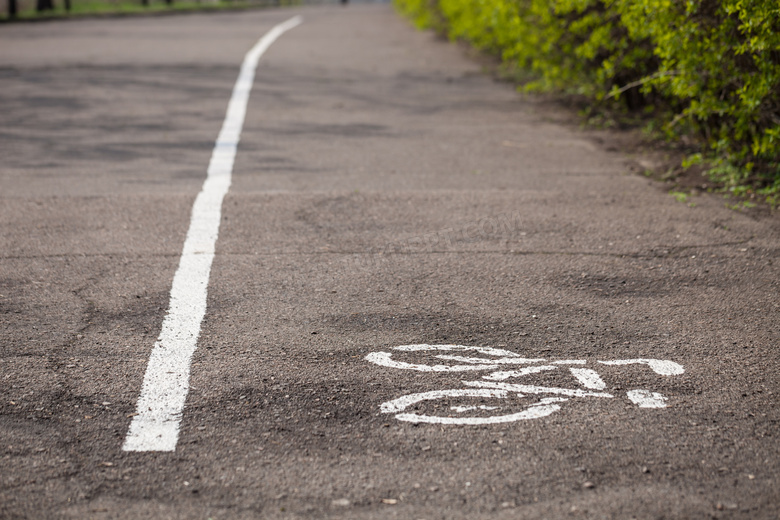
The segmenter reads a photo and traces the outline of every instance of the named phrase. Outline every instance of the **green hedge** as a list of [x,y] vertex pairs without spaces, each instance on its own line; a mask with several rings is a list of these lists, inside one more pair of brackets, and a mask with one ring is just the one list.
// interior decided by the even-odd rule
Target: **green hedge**
[[706,159],[712,175],[732,186],[750,184],[768,194],[780,192],[780,2],[776,0],[395,0],[397,8],[421,26],[434,28],[454,39],[464,39],[479,48],[499,55],[507,62],[534,72],[535,80],[524,87],[529,90],[560,91],[584,95],[595,101],[622,99],[630,109],[651,109],[662,106],[664,110],[654,110],[656,118],[661,118],[668,136],[677,137],[694,132],[702,138],[702,154],[691,157],[689,162]]

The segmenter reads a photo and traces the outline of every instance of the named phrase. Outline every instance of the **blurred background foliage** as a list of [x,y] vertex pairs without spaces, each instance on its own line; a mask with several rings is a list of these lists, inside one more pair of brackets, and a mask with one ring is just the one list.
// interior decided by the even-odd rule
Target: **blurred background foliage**
[[752,191],[766,196],[771,205],[777,205],[780,188],[780,2],[776,0],[394,0],[397,9],[422,28],[432,28],[452,39],[462,39],[480,49],[501,57],[505,63],[531,74],[521,87],[527,91],[560,92],[584,96],[595,108],[619,102],[625,111],[645,113],[667,139],[693,139],[699,149],[684,161],[684,167],[701,163],[710,177],[734,191]]

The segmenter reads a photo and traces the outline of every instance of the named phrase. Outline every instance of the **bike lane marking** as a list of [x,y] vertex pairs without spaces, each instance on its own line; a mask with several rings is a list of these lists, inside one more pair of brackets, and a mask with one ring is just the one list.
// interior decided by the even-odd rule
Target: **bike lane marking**
[[[549,361],[547,365],[533,364],[547,361],[542,358],[534,359],[524,358],[514,352],[490,347],[418,344],[397,346],[391,350],[405,352],[432,352],[441,351],[474,352],[495,358],[470,357],[446,354],[433,354],[433,359],[468,363],[464,365],[430,365],[393,360],[391,352],[373,352],[365,356],[365,360],[384,367],[425,372],[454,372],[493,371],[476,381],[460,381],[464,385],[472,388],[460,389],[434,390],[407,395],[382,403],[379,410],[383,413],[394,413],[396,419],[416,423],[427,423],[457,425],[480,425],[504,423],[545,417],[561,409],[560,403],[579,397],[614,398],[614,394],[576,389],[498,382],[509,379],[520,378],[556,369],[564,365],[571,365],[567,369],[579,384],[590,390],[604,390],[608,386],[595,370],[575,365],[587,364],[587,360],[566,360]],[[529,405],[521,412],[483,417],[458,417],[412,413],[405,412],[406,409],[428,401],[446,398],[489,398],[508,399],[511,393],[520,400],[528,394],[551,394],[563,397],[547,397]],[[647,366],[658,375],[665,376],[681,375],[685,372],[683,366],[673,361],[647,358],[595,361],[604,365],[621,366],[638,364]],[[627,391],[626,397],[640,408],[666,408],[668,398],[659,393],[643,389]],[[450,410],[459,414],[477,410],[489,411],[500,410],[499,406],[470,405],[466,406],[450,406]],[[517,365],[529,364],[533,365],[515,370],[496,370],[500,365]]]
[[301,16],[297,16],[275,26],[256,43],[245,56],[229,102],[226,115],[212,153],[205,182],[193,205],[190,224],[181,255],[179,265],[173,279],[168,310],[164,319],[161,331],[150,356],[136,409],[123,446],[123,451],[175,451],[178,439],[182,411],[188,394],[191,359],[196,349],[202,321],[206,312],[208,284],[221,218],[222,202],[230,187],[233,165],[246,113],[247,105],[259,59],[282,34],[303,22]]

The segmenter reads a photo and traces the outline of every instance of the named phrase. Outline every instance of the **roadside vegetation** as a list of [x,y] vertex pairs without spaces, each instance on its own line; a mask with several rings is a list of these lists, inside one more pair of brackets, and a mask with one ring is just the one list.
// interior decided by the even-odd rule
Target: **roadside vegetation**
[[649,132],[675,143],[685,142],[688,153],[680,168],[698,168],[730,194],[764,199],[775,208],[780,202],[780,2],[773,0],[394,0],[397,9],[422,28],[432,28],[454,40],[461,40],[501,58],[506,66],[520,73],[522,91],[563,93],[587,100],[587,114],[639,119]]

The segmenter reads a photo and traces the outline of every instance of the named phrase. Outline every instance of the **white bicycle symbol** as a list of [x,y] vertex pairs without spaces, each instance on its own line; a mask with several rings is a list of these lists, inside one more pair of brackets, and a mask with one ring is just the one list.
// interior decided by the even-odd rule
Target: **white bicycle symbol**
[[[470,388],[437,390],[406,395],[381,404],[380,408],[383,413],[394,413],[396,419],[416,423],[461,424],[477,425],[503,423],[545,417],[561,409],[560,404],[574,397],[591,398],[613,398],[613,394],[603,391],[607,385],[594,369],[586,367],[588,361],[580,359],[568,359],[552,361],[542,358],[524,358],[514,352],[490,347],[416,344],[393,347],[396,352],[443,352],[434,355],[435,359],[457,364],[417,364],[394,360],[391,352],[371,352],[365,359],[375,364],[391,368],[428,372],[460,372],[491,371],[480,380],[461,382]],[[527,394],[549,395],[515,413],[500,414],[500,406],[473,405],[467,406],[453,406],[448,409],[458,414],[475,411],[481,416],[444,416],[413,413],[404,411],[425,402],[446,398],[491,398],[506,399],[513,395],[516,399],[526,398]],[[511,383],[507,380],[566,368],[583,388],[563,388]],[[595,361],[602,365],[645,365],[658,375],[667,376],[683,374],[684,368],[676,362],[656,359],[623,359],[615,360]],[[659,393],[643,389],[635,389],[627,392],[628,399],[641,408],[665,408],[667,398]],[[486,357],[468,357],[457,353],[476,353]],[[498,414],[485,416],[485,412]]]

